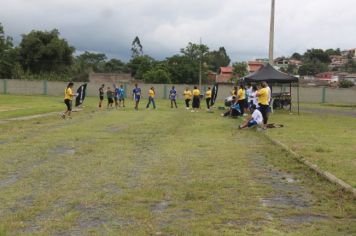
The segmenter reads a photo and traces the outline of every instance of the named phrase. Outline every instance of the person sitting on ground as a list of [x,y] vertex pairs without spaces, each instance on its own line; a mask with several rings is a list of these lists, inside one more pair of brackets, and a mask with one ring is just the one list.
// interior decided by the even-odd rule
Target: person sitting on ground
[[235,100],[230,107],[229,111],[226,112],[221,114],[222,117],[226,117],[229,116],[233,118],[235,118],[242,115],[241,112],[241,110],[238,102]]
[[257,109],[255,105],[252,105],[251,108],[251,113],[252,111],[251,117],[248,118],[243,124],[239,126],[239,129],[242,129],[247,127],[262,126],[263,126],[263,117],[261,112]]

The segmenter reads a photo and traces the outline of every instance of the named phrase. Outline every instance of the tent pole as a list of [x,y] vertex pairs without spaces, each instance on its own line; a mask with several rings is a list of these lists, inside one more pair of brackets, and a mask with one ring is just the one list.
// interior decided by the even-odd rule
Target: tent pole
[[291,82],[290,85],[290,113],[292,110],[292,95]]
[[298,80],[297,93],[298,107],[298,116],[300,112],[300,103],[299,105],[300,101],[299,86],[299,78]]

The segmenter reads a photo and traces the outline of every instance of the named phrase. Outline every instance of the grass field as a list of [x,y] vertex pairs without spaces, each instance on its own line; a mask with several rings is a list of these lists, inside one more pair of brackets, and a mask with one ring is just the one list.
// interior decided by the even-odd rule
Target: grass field
[[284,124],[284,129],[268,130],[268,134],[272,137],[277,139],[288,145],[293,150],[302,155],[308,160],[325,170],[330,172],[356,188],[356,117],[347,115],[343,115],[342,111],[348,111],[349,109],[342,110],[338,109],[334,112],[334,108],[331,113],[320,112],[319,109],[325,112],[326,108],[323,106],[318,106],[312,106],[317,109],[317,113],[303,113],[299,116],[291,115],[282,112],[278,112],[272,115],[271,121]]
[[[83,111],[74,113],[72,120],[62,120],[56,115],[21,121],[16,121],[0,124],[0,235],[351,235],[356,234],[356,203],[353,198],[317,176],[295,161],[284,152],[267,141],[260,133],[253,130],[237,131],[238,120],[220,118],[218,111],[192,113],[184,109],[181,103],[179,109],[170,109],[167,101],[157,100],[158,109],[134,111],[130,102],[125,110],[97,110],[95,99],[89,98]],[[0,115],[4,120],[10,117],[62,110],[61,98],[0,96]],[[274,122],[280,121],[286,125],[286,129],[267,131],[272,135],[279,135],[283,132],[290,132],[295,117],[286,114],[272,116]],[[36,105],[19,103],[23,99],[29,101],[38,101]],[[23,108],[13,113],[5,110]],[[26,106],[34,107],[27,111]]]

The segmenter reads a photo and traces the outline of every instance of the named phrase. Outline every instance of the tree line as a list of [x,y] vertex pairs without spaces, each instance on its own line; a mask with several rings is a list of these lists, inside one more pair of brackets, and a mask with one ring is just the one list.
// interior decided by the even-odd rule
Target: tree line
[[23,34],[21,42],[18,46],[14,46],[12,38],[5,35],[4,29],[0,22],[0,78],[17,79],[30,79],[72,81],[87,81],[90,72],[103,73],[130,73],[136,80],[140,80],[151,83],[197,83],[199,79],[199,70],[201,62],[203,82],[209,82],[208,71],[218,71],[220,67],[230,65],[230,59],[224,47],[212,51],[205,45],[201,45],[190,43],[184,48],[180,50],[180,54],[174,55],[163,60],[156,60],[143,52],[143,47],[138,36],[133,40],[131,51],[132,55],[130,60],[126,63],[119,59],[114,58],[108,59],[106,55],[102,53],[94,53],[86,51],[79,55],[75,55],[75,48],[69,44],[66,40],[60,37],[59,31],[55,29],[50,31],[40,31],[34,30],[27,34]]

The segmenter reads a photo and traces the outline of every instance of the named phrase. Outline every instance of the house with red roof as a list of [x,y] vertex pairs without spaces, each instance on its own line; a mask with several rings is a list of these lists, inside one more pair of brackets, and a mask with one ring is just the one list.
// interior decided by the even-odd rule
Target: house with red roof
[[216,77],[216,83],[222,83],[229,84],[233,83],[232,80],[233,76],[234,78],[233,72],[233,68],[232,66],[229,66],[225,67],[220,67],[218,75]]
[[264,64],[263,62],[259,61],[249,61],[247,64],[248,69],[247,67],[247,69],[249,73],[253,73],[259,70]]

